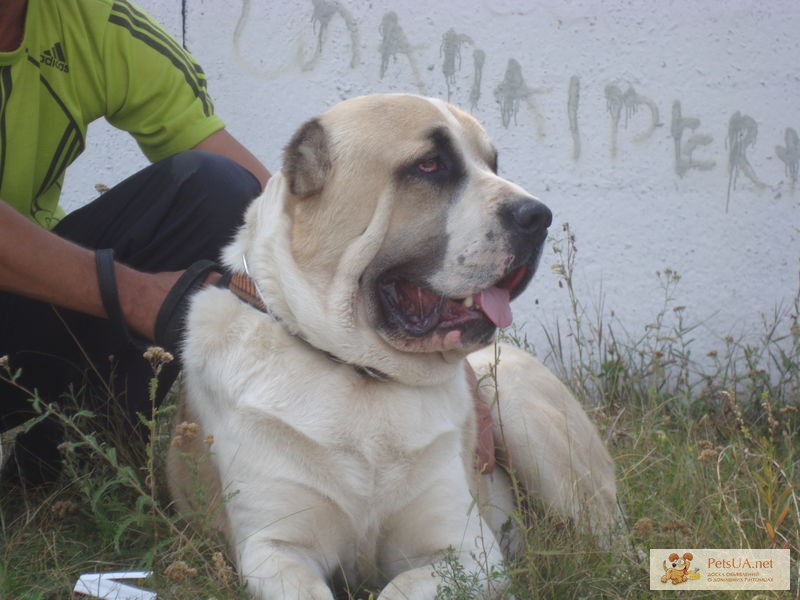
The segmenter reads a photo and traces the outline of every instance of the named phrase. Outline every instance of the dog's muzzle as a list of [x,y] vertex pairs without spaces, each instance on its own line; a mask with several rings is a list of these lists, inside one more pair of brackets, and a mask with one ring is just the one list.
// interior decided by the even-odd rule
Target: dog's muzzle
[[552,218],[551,210],[537,199],[522,197],[507,202],[498,211],[498,219],[504,234],[496,241],[512,259],[489,279],[476,291],[462,297],[453,298],[431,288],[422,280],[418,280],[408,273],[390,273],[379,280],[378,293],[386,320],[397,337],[419,338],[454,331],[460,331],[459,342],[466,348],[483,345],[490,343],[496,329],[509,326],[512,321],[510,302],[524,290],[535,272]]

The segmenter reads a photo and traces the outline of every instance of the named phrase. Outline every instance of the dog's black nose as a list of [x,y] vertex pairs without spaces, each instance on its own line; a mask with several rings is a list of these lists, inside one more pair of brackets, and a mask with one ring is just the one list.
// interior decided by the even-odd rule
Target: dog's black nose
[[547,229],[552,223],[552,214],[549,208],[539,201],[532,198],[527,198],[514,201],[505,206],[502,212],[504,220],[506,221],[506,226],[520,233],[524,233],[533,234],[540,233]]

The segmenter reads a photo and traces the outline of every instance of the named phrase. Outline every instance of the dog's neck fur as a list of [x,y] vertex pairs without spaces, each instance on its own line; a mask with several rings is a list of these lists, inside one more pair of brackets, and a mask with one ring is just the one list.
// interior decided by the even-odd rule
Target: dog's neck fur
[[[270,309],[257,281],[250,276],[246,256],[242,255],[242,262],[245,272],[228,273],[218,282],[217,286],[229,290],[239,299],[268,316],[277,323],[282,323],[282,319]],[[315,347],[299,333],[292,333],[295,337],[316,350],[325,354],[329,359],[338,364],[344,364],[351,367],[362,376],[383,382],[391,381],[391,377],[384,373],[371,367],[348,363],[348,362],[331,353]]]
[[391,212],[380,206],[392,201],[392,190],[387,191],[379,201],[379,206],[366,231],[347,246],[327,289],[319,290],[300,270],[291,252],[291,219],[284,206],[284,199],[288,194],[286,179],[278,172],[270,180],[264,193],[252,203],[246,214],[245,222],[232,243],[223,251],[223,262],[231,273],[243,273],[242,256],[246,254],[251,276],[264,292],[266,303],[289,333],[344,363],[379,373],[389,379],[412,385],[428,385],[441,383],[461,373],[461,360],[449,361],[442,357],[438,360],[426,354],[416,355],[409,353],[399,357],[397,351],[387,349],[386,344],[372,328],[358,322],[355,297],[361,275],[377,252],[383,239]]

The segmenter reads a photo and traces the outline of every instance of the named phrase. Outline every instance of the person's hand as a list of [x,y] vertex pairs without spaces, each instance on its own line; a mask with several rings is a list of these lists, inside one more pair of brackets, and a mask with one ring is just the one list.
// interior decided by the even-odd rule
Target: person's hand
[[[188,298],[199,285],[214,278],[213,267],[183,271],[144,273],[118,262],[106,264],[113,268],[114,300],[119,305],[107,307],[103,300],[98,272],[96,252],[68,241],[34,224],[4,202],[0,201],[0,289],[9,292],[94,316],[112,318],[120,316],[126,328],[135,335],[149,341],[156,341],[158,315],[163,312],[164,331],[174,331],[183,324],[177,317],[184,313]],[[168,311],[164,310],[167,300],[171,300]],[[178,348],[165,348],[173,352]]]
[[492,429],[492,417],[490,409],[483,401],[478,390],[478,382],[474,370],[465,360],[465,372],[469,388],[472,395],[477,417],[477,424],[476,465],[479,472],[485,474],[492,473],[496,461],[495,448]]
[[201,260],[193,264],[181,274],[171,287],[159,308],[154,327],[154,341],[160,346],[176,354],[181,350],[181,344],[184,334],[191,297],[205,285],[216,283],[220,277],[217,265],[209,260]]
[[153,273],[145,273],[137,271],[119,263],[115,263],[120,303],[125,324],[136,335],[150,341],[156,341],[155,328],[157,315],[169,293],[183,273],[183,271],[176,271]]

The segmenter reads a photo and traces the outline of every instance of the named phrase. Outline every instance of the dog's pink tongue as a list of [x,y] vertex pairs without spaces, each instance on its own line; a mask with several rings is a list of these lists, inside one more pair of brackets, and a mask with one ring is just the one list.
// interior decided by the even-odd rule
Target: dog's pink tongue
[[506,289],[496,287],[492,287],[480,293],[479,303],[481,308],[486,315],[497,327],[501,328],[509,326],[512,322],[513,318],[510,306],[510,292]]

